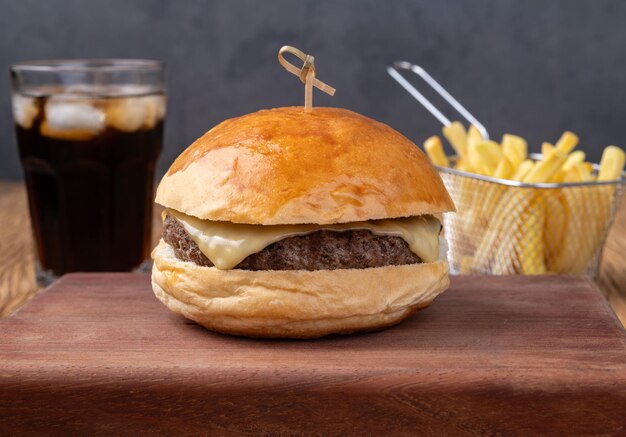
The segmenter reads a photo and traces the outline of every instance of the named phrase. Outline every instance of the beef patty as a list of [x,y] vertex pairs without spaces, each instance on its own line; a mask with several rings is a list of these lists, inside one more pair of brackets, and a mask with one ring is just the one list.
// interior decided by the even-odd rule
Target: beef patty
[[[246,270],[327,270],[364,268],[421,263],[420,258],[411,251],[406,241],[399,237],[375,235],[368,230],[352,230],[339,232],[323,230],[304,235],[289,237],[269,245],[259,252],[250,255],[234,268]],[[174,248],[176,257],[184,261],[190,261],[202,266],[212,266],[211,261],[206,257],[177,220],[168,214],[163,222],[163,240]]]

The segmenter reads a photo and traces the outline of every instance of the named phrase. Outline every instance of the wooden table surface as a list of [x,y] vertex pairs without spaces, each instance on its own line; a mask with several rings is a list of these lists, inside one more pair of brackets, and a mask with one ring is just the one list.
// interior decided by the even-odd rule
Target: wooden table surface
[[379,332],[306,341],[255,340],[215,334],[169,311],[153,295],[148,274],[91,274],[68,274],[18,312],[0,321],[0,435],[12,435],[18,430],[25,435],[423,435],[623,435],[626,430],[626,333],[592,282],[588,278],[534,277],[453,277],[451,287],[429,307],[398,326]]
[[[28,301],[38,290],[35,280],[33,263],[34,259],[32,239],[29,221],[25,189],[23,183],[9,182],[0,182],[0,317],[7,315]],[[624,202],[616,218],[608,238],[600,271],[597,281],[600,288],[620,320],[626,327],[626,202]],[[160,213],[161,209],[157,207],[154,212],[153,239],[154,245],[158,240],[161,228]]]

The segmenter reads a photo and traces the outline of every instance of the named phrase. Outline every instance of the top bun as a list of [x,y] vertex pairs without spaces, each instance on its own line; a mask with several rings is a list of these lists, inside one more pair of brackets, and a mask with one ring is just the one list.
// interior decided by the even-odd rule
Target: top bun
[[288,107],[261,111],[224,121],[199,138],[178,157],[162,180],[157,190],[156,203],[201,219],[263,225],[312,223],[329,224],[440,213],[454,210],[454,205],[437,172],[415,144],[389,126],[345,109],[333,108],[315,108],[307,114],[302,107]]

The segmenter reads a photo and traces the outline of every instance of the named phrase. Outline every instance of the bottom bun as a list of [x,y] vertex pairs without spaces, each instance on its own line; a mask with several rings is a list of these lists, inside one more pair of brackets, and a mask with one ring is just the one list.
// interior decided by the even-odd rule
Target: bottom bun
[[152,286],[156,297],[174,312],[184,316],[213,331],[250,337],[283,338],[314,338],[332,334],[344,334],[381,329],[398,323],[420,309],[427,307],[449,285],[447,261],[429,263],[359,269],[321,270],[315,271],[270,271],[220,270],[214,267],[199,266],[195,263],[179,260],[170,246],[162,240],[153,252]]

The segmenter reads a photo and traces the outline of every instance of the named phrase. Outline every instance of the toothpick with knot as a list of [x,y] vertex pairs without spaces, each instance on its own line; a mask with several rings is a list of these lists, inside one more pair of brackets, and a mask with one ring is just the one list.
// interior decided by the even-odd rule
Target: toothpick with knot
[[[315,74],[314,57],[306,54],[299,49],[289,46],[283,46],[278,53],[278,59],[281,65],[289,72],[299,77],[301,81],[305,86],[305,112],[310,112],[312,109],[312,102],[313,86],[324,92],[332,96],[335,94],[336,90],[332,87],[315,78]],[[303,66],[299,68],[287,61],[284,57],[284,53],[289,53],[294,55],[303,61]]]

